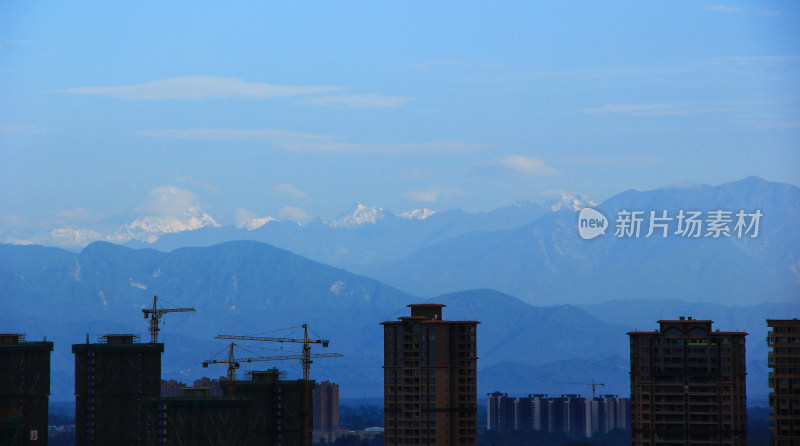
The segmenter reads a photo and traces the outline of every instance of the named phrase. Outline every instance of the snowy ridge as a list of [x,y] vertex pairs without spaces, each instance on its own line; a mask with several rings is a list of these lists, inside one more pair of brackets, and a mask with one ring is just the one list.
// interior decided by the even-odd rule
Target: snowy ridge
[[250,231],[257,229],[268,223],[272,221],[276,221],[276,219],[268,216],[267,217],[255,218],[240,223],[235,226],[239,229],[245,228]]
[[585,194],[562,193],[560,197],[549,201],[545,205],[554,212],[563,209],[578,211],[586,207],[593,207],[599,205]]
[[422,209],[416,209],[405,212],[397,215],[400,217],[412,220],[416,219],[417,220],[423,220],[435,214],[436,212],[428,208]]
[[333,228],[352,227],[367,224],[376,224],[386,216],[385,212],[382,208],[375,206],[367,206],[357,201],[357,204],[348,211],[342,214],[334,220],[325,220],[324,223]]
[[181,216],[149,216],[139,217],[130,224],[122,228],[115,234],[110,237],[110,241],[119,242],[124,242],[133,239],[150,243],[154,243],[162,234],[190,231],[209,226],[216,227],[221,226],[210,216],[198,207],[190,207],[183,212]]

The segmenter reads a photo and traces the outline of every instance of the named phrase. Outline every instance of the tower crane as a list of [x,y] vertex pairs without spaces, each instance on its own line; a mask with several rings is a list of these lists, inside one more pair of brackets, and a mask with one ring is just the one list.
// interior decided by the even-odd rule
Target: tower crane
[[[234,383],[236,375],[236,371],[240,366],[241,363],[248,363],[264,361],[287,360],[295,360],[302,359],[302,355],[261,356],[235,358],[234,351],[237,343],[231,343],[226,348],[228,351],[227,359],[211,359],[202,362],[202,367],[207,368],[209,364],[228,364],[227,377],[228,393],[232,396],[234,392]],[[337,353],[328,353],[326,354],[314,354],[310,356],[314,358],[335,357],[343,356]]]
[[557,382],[555,383],[564,384],[585,385],[591,387],[592,391],[592,398],[594,401],[597,386],[605,386],[605,384],[601,383],[596,383],[594,379],[593,378],[591,383],[567,382]]
[[194,312],[195,308],[178,308],[168,309],[158,308],[157,303],[157,296],[154,295],[153,300],[153,305],[152,309],[142,309],[145,319],[150,318],[150,323],[149,330],[151,337],[151,343],[156,343],[159,329],[159,321],[164,314],[176,312]]
[[[309,391],[309,383],[310,367],[313,362],[310,358],[331,357],[341,357],[342,355],[337,353],[323,354],[310,354],[310,344],[320,344],[324,347],[328,347],[329,340],[325,339],[312,339],[308,336],[308,324],[301,324],[305,334],[302,339],[297,338],[279,337],[257,336],[219,335],[215,339],[245,340],[250,341],[261,341],[285,343],[303,343],[301,355],[295,355],[280,357],[282,359],[300,359],[303,372],[304,392],[304,405],[303,424],[304,432],[310,433],[309,411],[308,402],[310,398]],[[309,435],[304,435],[304,445],[308,446]]]
[[[223,335],[217,335],[215,339],[239,340],[254,341],[263,341],[285,343],[303,343],[301,356],[297,358],[301,360],[304,380],[309,380],[310,366],[312,364],[311,357],[322,357],[310,355],[310,344],[320,344],[324,347],[328,347],[330,341],[326,339],[309,339],[307,323],[300,326],[304,329],[304,335],[302,339],[297,338],[279,337],[255,336]],[[325,357],[340,357],[343,355],[337,354],[331,354]]]

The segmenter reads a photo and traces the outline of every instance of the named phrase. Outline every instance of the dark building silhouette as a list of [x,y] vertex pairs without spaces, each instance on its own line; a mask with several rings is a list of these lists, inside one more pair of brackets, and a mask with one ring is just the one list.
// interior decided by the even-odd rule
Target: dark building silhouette
[[313,409],[311,400],[314,382],[301,380],[286,381],[280,380],[281,373],[276,368],[267,371],[249,372],[250,381],[236,381],[235,395],[251,399],[251,415],[249,425],[256,442],[248,444],[259,444],[291,446],[311,445],[313,425]]
[[745,445],[747,437],[746,422],[746,398],[745,333],[712,331],[712,321],[682,317],[678,320],[660,320],[660,330],[652,332],[630,332],[632,445],[684,445],[688,446],[729,445]]
[[769,385],[771,392],[769,399],[769,405],[772,412],[771,417],[772,421],[771,446],[779,446],[800,445],[800,320],[796,319],[789,320],[779,320],[773,319],[767,320],[767,324],[770,329],[767,336],[767,344],[771,350],[768,355],[768,365],[771,370],[769,377]]
[[411,444],[472,445],[477,443],[477,414],[476,333],[477,321],[442,321],[442,304],[415,304],[407,306],[411,308],[411,316],[398,317],[398,321],[384,322],[384,381],[385,445]]
[[26,342],[22,334],[0,334],[0,445],[48,445],[48,414],[50,387],[50,355],[53,350],[53,343],[44,341],[38,342]]
[[328,441],[333,441],[339,428],[339,386],[328,381],[324,381],[316,384],[314,388],[312,397],[313,403],[313,418],[314,422],[313,427],[314,438],[318,439],[324,438]]
[[487,430],[500,432],[517,430],[515,423],[515,398],[509,398],[507,394],[497,391],[487,395]]
[[[302,446],[311,444],[311,429],[304,430],[304,417],[307,413],[310,426],[313,422],[311,411],[310,391],[306,394],[305,381],[285,381],[280,379],[281,373],[276,368],[266,371],[249,372],[245,379],[235,381],[233,395],[213,396],[209,394],[209,388],[203,387],[185,388],[183,397],[164,397],[147,402],[147,444],[190,446],[198,445],[231,446],[249,445]],[[308,400],[304,401],[304,395],[308,395]],[[226,393],[227,386],[221,386]]]
[[616,395],[602,395],[593,399],[592,411],[592,432],[608,433],[616,429],[621,429],[626,430],[630,428],[630,398],[620,398]]
[[208,394],[210,396],[222,396],[222,390],[220,386],[220,380],[223,378],[217,379],[212,379],[207,377],[203,377],[193,382],[193,387],[201,387],[209,389]]
[[247,422],[251,402],[245,398],[226,398],[208,396],[208,388],[183,388],[183,395],[179,397],[164,397],[146,402],[147,410],[147,437],[145,445],[215,445],[222,446],[247,445],[249,432]]
[[171,379],[169,380],[161,380],[160,389],[161,387],[160,394],[163,397],[172,397],[183,396],[184,390],[187,386],[185,383]]
[[161,355],[165,347],[159,343],[139,343],[135,335],[104,335],[98,343],[75,344],[72,348],[75,355],[76,445],[126,445],[301,446],[310,446],[313,418],[311,398],[314,382],[281,380],[281,373],[276,369],[248,373],[244,378],[233,383],[232,394],[227,394],[228,385],[220,386],[219,380],[200,379],[194,383],[210,385],[190,387],[174,380],[161,381]]
[[145,402],[150,399],[159,399],[160,392],[161,355],[165,346],[160,343],[138,343],[138,337],[128,334],[110,334],[102,336],[99,343],[74,344],[71,349],[75,356],[76,445],[121,444],[144,444],[146,435]]
[[576,394],[565,394],[553,399],[552,421],[553,431],[550,432],[562,434],[574,438],[584,438],[591,437],[591,401]]
[[[531,409],[531,420],[530,422],[531,430],[543,432],[553,432],[555,428],[554,427],[553,400],[545,394],[533,394],[528,397]],[[523,430],[526,428],[523,425]]]

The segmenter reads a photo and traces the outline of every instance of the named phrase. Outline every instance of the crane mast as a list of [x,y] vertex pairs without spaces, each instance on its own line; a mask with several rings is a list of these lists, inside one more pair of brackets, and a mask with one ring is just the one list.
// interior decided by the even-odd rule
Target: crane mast
[[[295,355],[263,356],[235,358],[234,351],[237,343],[230,343],[228,347],[227,359],[211,359],[202,362],[203,368],[207,368],[209,364],[227,364],[227,378],[228,394],[233,397],[234,391],[234,384],[236,375],[236,371],[240,366],[241,363],[248,363],[264,361],[291,360],[304,359],[306,355]],[[311,354],[309,358],[323,358],[340,357],[343,355],[336,353],[326,353],[324,354]]]
[[[304,405],[303,422],[304,432],[310,432],[309,411],[308,402],[310,398],[309,380],[310,374],[310,367],[313,362],[311,358],[332,357],[342,357],[339,353],[321,354],[311,354],[310,344],[320,344],[324,347],[328,347],[329,340],[323,339],[313,339],[308,336],[308,324],[302,324],[304,334],[302,339],[279,337],[251,336],[223,335],[216,336],[217,339],[231,339],[257,341],[302,343],[302,348],[301,355],[297,355],[282,357],[280,359],[300,359],[303,372],[304,394]],[[304,434],[304,445],[308,446],[308,438]]]
[[142,309],[145,319],[150,318],[149,330],[151,338],[151,343],[157,343],[158,332],[160,331],[159,324],[160,319],[164,314],[176,312],[194,312],[195,308],[188,308],[160,309],[157,305],[157,296],[154,295],[153,300],[153,305],[152,309]]
[[[214,337],[217,339],[237,340],[260,341],[287,343],[303,343],[301,357],[300,357],[304,380],[309,380],[310,372],[310,367],[313,362],[310,358],[319,356],[315,356],[311,354],[310,344],[320,344],[324,347],[328,347],[330,341],[326,339],[313,339],[308,336],[308,324],[301,324],[304,331],[303,338],[274,337],[262,336],[221,335]],[[339,357],[339,354],[330,354],[334,356],[323,356],[326,357]]]

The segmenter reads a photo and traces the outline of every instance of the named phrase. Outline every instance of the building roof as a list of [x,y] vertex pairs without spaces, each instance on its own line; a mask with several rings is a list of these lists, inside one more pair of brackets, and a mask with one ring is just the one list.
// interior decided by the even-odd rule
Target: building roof
[[[740,331],[730,332],[732,331],[709,331],[708,334],[711,335],[749,335],[749,333]],[[660,335],[664,333],[660,331],[632,331],[625,334],[630,335],[647,334],[654,335]]]
[[677,323],[679,324],[684,323],[706,323],[713,324],[713,320],[702,320],[694,319],[688,318],[690,319],[668,320],[660,320],[656,322],[660,324],[665,323],[670,323],[668,324]]
[[410,316],[404,316],[402,317],[398,317],[399,321],[389,321],[381,322],[380,325],[395,324],[401,324],[405,320],[410,319],[415,320],[419,320],[419,323],[424,324],[479,324],[482,322],[470,320],[444,320],[438,319],[434,320],[419,316],[412,317]]

